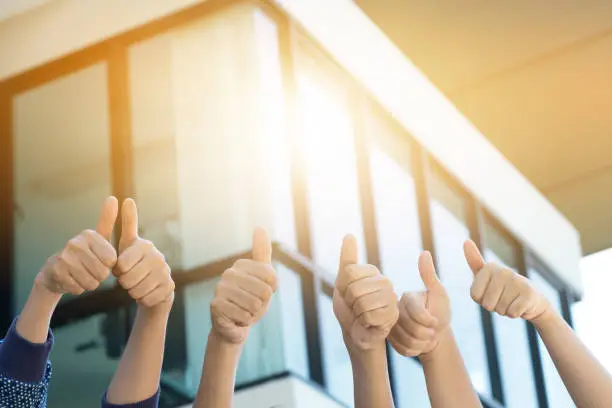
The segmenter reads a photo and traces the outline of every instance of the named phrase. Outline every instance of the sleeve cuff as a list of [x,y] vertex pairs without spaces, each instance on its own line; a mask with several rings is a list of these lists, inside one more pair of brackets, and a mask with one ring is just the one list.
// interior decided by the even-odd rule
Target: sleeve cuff
[[8,378],[27,383],[38,383],[44,378],[50,353],[54,340],[51,330],[49,330],[47,338],[45,342],[40,344],[32,343],[25,339],[17,333],[16,328],[17,317],[15,318],[8,331],[5,338],[0,344],[0,374]]
[[150,397],[145,400],[133,403],[123,404],[112,404],[107,401],[106,397],[106,393],[104,394],[102,402],[102,408],[157,408],[159,400],[160,394],[159,388],[154,395]]
[[47,362],[45,370],[45,374],[40,382],[32,383],[26,383],[18,381],[0,374],[0,407],[47,407],[47,394],[52,372],[51,363]]

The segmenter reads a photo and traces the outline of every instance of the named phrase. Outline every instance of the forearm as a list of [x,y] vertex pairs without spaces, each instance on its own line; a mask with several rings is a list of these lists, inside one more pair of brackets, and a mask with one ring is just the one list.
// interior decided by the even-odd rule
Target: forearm
[[163,358],[164,347],[169,308],[158,307],[162,310],[148,309],[141,306],[138,309],[135,321],[128,342],[106,394],[106,401],[111,404],[124,404],[142,401],[152,397],[157,391],[159,387]]
[[386,347],[384,343],[376,349],[365,351],[360,351],[352,350],[348,346],[352,366],[354,386],[354,399],[356,408],[390,408],[394,407],[393,399],[391,393],[388,372]]
[[193,405],[194,408],[231,408],[234,390],[235,378],[237,368],[243,345],[230,343],[225,341],[212,331],[209,335],[206,350],[201,379],[196,398]]
[[459,408],[482,407],[479,399],[473,387],[453,335],[452,330],[448,327],[440,336],[440,342],[436,349],[420,358],[425,374],[428,393],[432,408],[448,408],[455,407]]
[[539,333],[563,381],[575,404],[582,408],[601,408],[609,405],[612,400],[612,378],[602,365],[595,359],[561,316],[553,310],[546,312],[532,322]]
[[48,358],[53,344],[53,338],[49,329],[50,319],[61,296],[48,291],[41,285],[35,282],[29,297],[20,314],[6,334],[4,341],[0,343],[0,376],[16,381],[31,383],[47,382],[50,374]]
[[61,294],[54,293],[47,290],[42,284],[35,282],[28,298],[18,318],[16,325],[16,331],[22,337],[32,343],[39,344],[45,343],[48,336],[51,317],[55,309],[61,298]]

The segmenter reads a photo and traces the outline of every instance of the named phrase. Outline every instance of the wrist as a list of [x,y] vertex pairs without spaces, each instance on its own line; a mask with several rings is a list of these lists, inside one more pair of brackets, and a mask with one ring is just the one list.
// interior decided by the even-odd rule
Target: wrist
[[439,350],[445,345],[450,342],[454,341],[452,331],[449,325],[436,334],[436,341],[433,346],[432,349],[420,354],[418,357],[422,364],[430,361],[436,358],[439,354]]
[[219,333],[213,328],[210,332],[208,338],[208,347],[213,347],[218,350],[233,352],[240,352],[245,342],[240,342],[236,343],[231,341],[221,334]]
[[549,306],[541,313],[537,316],[531,319],[530,322],[539,330],[553,323],[561,317],[553,308]]
[[374,342],[369,341],[360,343],[353,340],[350,334],[343,331],[343,340],[348,351],[349,355],[363,355],[374,354],[381,350],[386,351],[386,338],[381,338]]
[[160,318],[167,319],[171,311],[173,305],[174,299],[174,292],[168,299],[158,304],[151,307],[147,307],[140,303],[138,303],[138,312],[146,315],[149,317]]
[[34,281],[28,300],[28,303],[34,303],[38,306],[49,309],[51,314],[61,299],[63,294],[51,291],[45,285],[41,278],[37,277]]

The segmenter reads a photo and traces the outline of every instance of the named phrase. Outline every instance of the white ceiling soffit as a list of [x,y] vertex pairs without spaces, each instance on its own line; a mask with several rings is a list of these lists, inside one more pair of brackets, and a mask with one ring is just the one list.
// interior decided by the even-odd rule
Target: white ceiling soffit
[[0,0],[0,22],[4,20],[8,19],[16,15],[32,9],[53,0]]
[[353,2],[346,0],[277,0],[275,1],[380,102],[423,146],[443,163],[485,206],[492,213],[526,244],[567,283],[578,293],[583,293],[578,265],[581,258],[580,238],[575,228],[567,220],[456,108],[404,55]]

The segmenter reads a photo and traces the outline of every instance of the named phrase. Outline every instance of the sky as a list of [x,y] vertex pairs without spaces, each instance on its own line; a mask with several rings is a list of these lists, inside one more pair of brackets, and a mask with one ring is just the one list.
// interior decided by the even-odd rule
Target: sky
[[589,348],[608,370],[612,373],[612,351],[610,347],[612,343],[612,321],[609,316],[612,309],[611,294],[612,284],[612,249],[608,249],[583,258],[580,265],[581,269],[584,289],[583,300],[573,306],[574,325],[578,334]]

